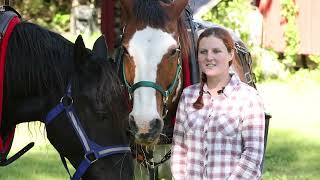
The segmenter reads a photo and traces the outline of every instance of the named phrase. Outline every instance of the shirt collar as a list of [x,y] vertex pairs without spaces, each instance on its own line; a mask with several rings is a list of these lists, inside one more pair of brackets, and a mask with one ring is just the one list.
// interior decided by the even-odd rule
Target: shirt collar
[[[231,78],[227,85],[224,87],[223,91],[222,95],[223,94],[228,97],[229,96],[230,96],[235,89],[236,89],[240,82],[240,81],[239,77],[235,74],[234,73],[230,73]],[[209,93],[209,90],[207,84],[205,83],[203,88],[204,92]]]

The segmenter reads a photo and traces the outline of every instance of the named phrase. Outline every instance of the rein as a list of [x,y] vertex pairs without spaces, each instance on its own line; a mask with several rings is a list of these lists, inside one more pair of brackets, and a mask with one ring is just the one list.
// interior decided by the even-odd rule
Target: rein
[[256,89],[256,84],[255,86],[256,80],[256,79],[255,75],[252,70],[252,59],[250,53],[246,48],[242,47],[239,43],[235,42],[235,48],[240,60],[241,64],[243,68],[244,73],[247,83],[248,84]]
[[60,103],[50,110],[47,115],[45,121],[46,126],[52,122],[57,116],[63,112],[65,112],[65,114],[68,118],[82,145],[83,149],[85,153],[82,161],[76,170],[76,171],[72,177],[66,163],[65,157],[60,153],[60,157],[63,164],[71,179],[76,180],[80,179],[91,165],[98,160],[104,157],[109,156],[114,154],[131,153],[131,148],[127,145],[105,146],[101,146],[90,140],[82,127],[78,117],[73,106],[73,101],[71,89],[71,85],[69,82],[66,92],[62,98],[61,97]]

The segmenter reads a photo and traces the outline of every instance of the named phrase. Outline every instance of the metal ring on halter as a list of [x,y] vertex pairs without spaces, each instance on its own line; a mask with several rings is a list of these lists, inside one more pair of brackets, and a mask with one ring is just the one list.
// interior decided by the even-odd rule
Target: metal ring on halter
[[169,100],[169,95],[167,96],[163,96],[163,103],[166,104],[167,104],[168,98]]
[[84,157],[90,164],[92,164],[98,160],[99,159],[94,152],[89,152],[85,154]]
[[73,103],[73,98],[71,96],[65,95],[62,97],[61,96],[60,103],[62,103],[64,107],[68,107],[72,105]]

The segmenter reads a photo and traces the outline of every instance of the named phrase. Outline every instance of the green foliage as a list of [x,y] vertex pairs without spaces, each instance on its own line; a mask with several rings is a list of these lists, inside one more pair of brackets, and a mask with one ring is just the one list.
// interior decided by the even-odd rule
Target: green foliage
[[317,64],[318,68],[317,66],[318,70],[320,68],[319,64],[320,66],[320,55],[309,55],[310,60]]
[[[228,28],[234,31],[241,39],[246,45],[249,49],[252,56],[253,62],[253,70],[256,76],[257,82],[262,81],[271,78],[278,78],[284,69],[278,61],[278,57],[276,53],[272,50],[268,49],[264,49],[252,41],[258,41],[255,39],[250,39],[250,34],[252,26],[252,20],[248,17],[254,13],[254,8],[248,0],[223,0],[209,12],[202,17],[202,19],[215,23]],[[277,72],[270,72],[266,73],[266,68],[263,61],[273,61],[269,64],[273,63],[278,68]]]
[[246,44],[247,45],[251,46],[251,43],[249,41],[249,26],[245,26],[248,20],[246,18],[248,14],[252,11],[252,7],[249,0],[222,0],[220,3],[209,12],[202,17],[204,20],[213,22],[214,23],[232,29]]
[[[265,49],[258,46],[253,46],[251,51],[252,51],[251,55],[254,60],[253,63],[253,67],[254,67],[253,71],[256,77],[257,82],[260,82],[271,79],[285,79],[286,73],[284,70],[284,66],[278,60],[278,55],[274,50],[270,49]],[[268,73],[266,69],[266,68],[269,68]],[[267,66],[266,62],[268,62]],[[270,69],[272,66],[272,70]]]
[[320,73],[319,69],[312,70],[306,69],[299,69],[301,70],[294,72],[296,73],[290,74],[287,78],[287,79],[293,82],[296,82],[296,84],[309,83],[319,83],[320,81]]
[[67,14],[70,14],[71,4],[72,4],[72,0],[17,0],[10,4],[21,14],[23,19],[27,21],[35,23],[50,29],[62,32],[63,31],[67,29],[69,25],[68,22],[69,22]]
[[296,17],[298,13],[298,8],[295,4],[293,0],[281,0],[281,14],[285,19],[287,22],[284,27],[284,36],[286,44],[285,50],[284,51],[284,55],[285,57],[284,62],[287,66],[291,67],[296,65],[297,56],[299,48],[299,41],[300,43],[298,29],[296,21]]
[[56,29],[61,32],[64,32],[68,30],[69,29],[70,19],[70,14],[64,14],[59,12],[59,13],[56,14],[53,19],[51,23],[49,24]]

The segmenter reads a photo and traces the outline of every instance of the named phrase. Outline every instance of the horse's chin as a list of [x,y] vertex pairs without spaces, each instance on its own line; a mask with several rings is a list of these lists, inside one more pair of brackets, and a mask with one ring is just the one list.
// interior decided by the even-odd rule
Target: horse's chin
[[152,146],[157,145],[160,139],[160,135],[155,138],[153,139],[141,139],[137,138],[135,139],[135,143],[143,146]]

